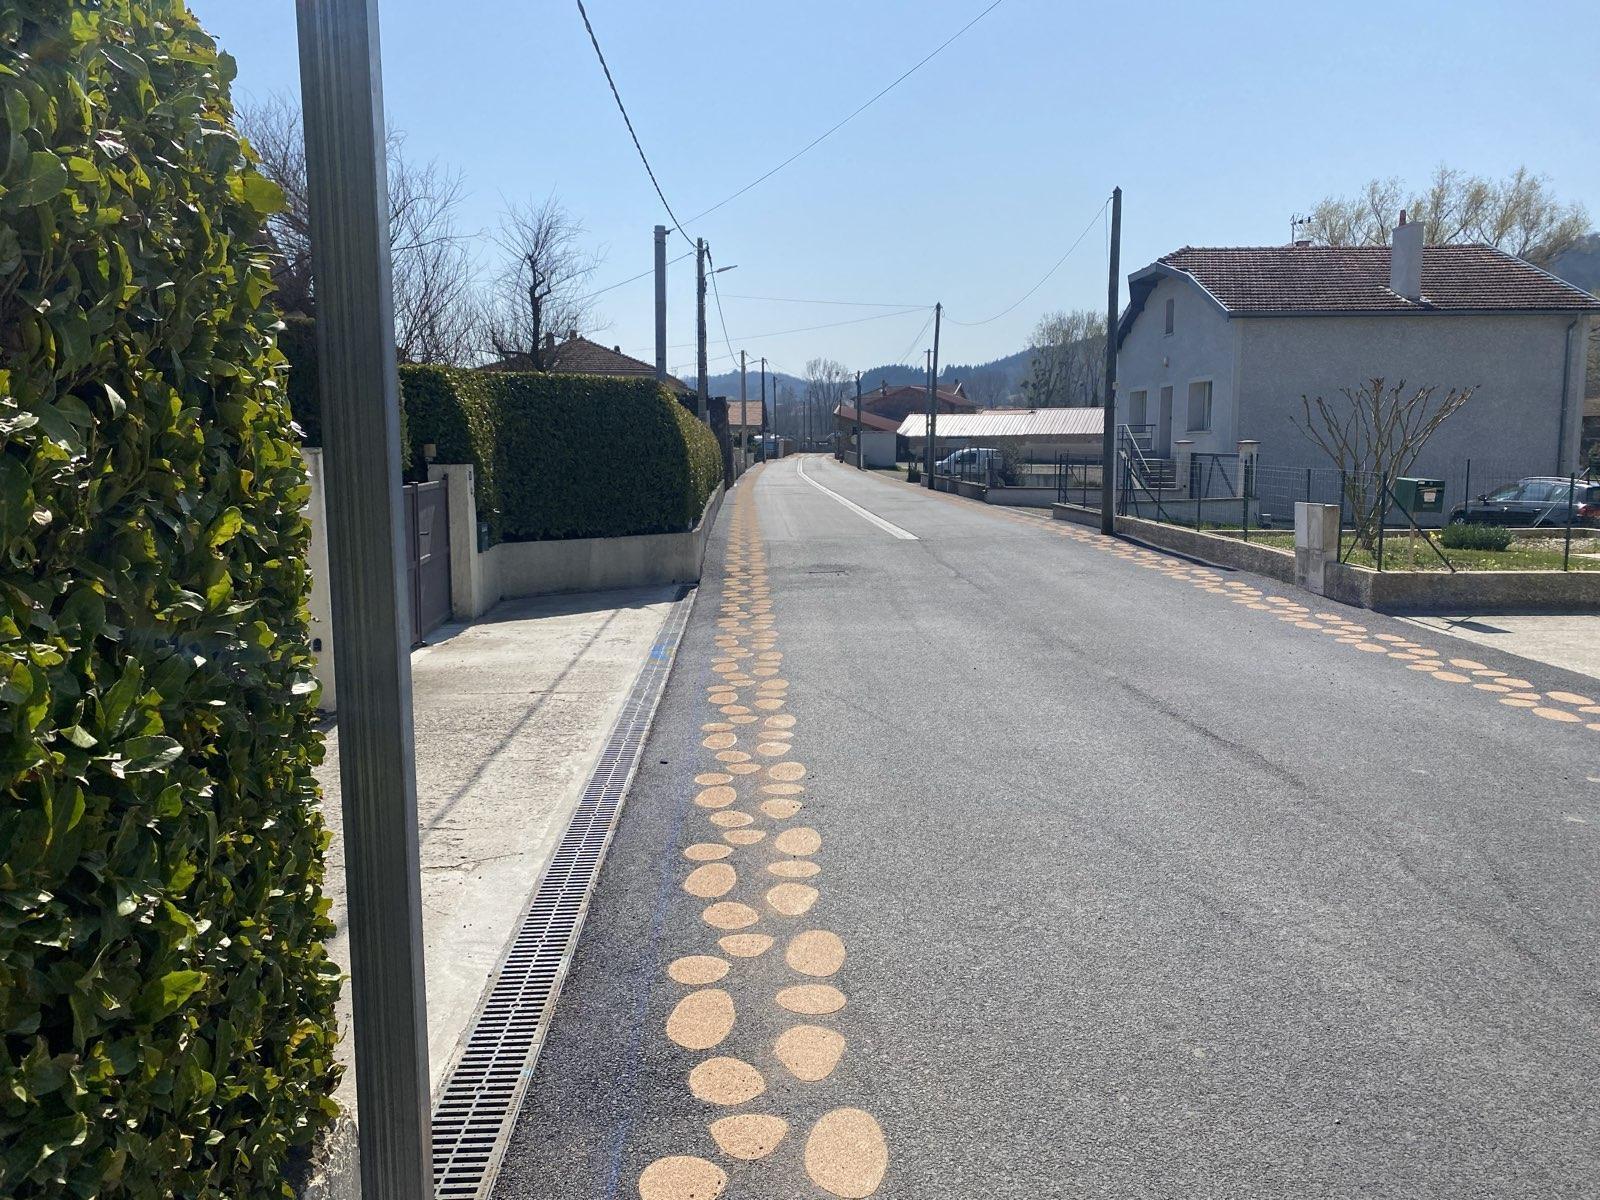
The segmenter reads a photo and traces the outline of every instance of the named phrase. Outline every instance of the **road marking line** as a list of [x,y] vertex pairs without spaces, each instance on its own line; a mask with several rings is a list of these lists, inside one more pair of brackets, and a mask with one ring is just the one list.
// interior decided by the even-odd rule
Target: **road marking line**
[[873,513],[856,503],[842,496],[806,474],[804,467],[804,460],[800,458],[797,462],[799,476],[808,483],[864,519],[901,540],[920,540],[917,536]]

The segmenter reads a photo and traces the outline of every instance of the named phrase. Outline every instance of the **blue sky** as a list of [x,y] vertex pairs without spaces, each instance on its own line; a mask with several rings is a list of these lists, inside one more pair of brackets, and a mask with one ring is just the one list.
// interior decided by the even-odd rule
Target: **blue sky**
[[[1499,176],[1525,163],[1600,221],[1600,24],[1586,2],[1298,5],[1259,3],[1087,5],[1048,0],[1006,0],[931,63],[802,159],[697,224],[690,219],[803,146],[970,20],[989,0],[586,1],[602,46],[670,203],[731,271],[720,278],[731,344],[798,374],[806,358],[823,353],[856,368],[923,353],[923,312],[780,336],[785,331],[896,311],[744,297],[929,305],[942,299],[952,320],[984,321],[1022,297],[1092,220],[1115,183],[1124,187],[1123,274],[1179,246],[1285,242],[1291,216],[1330,192],[1353,192],[1374,175],[1422,180],[1438,162]],[[384,0],[382,12],[387,112],[413,155],[459,166],[470,189],[462,223],[487,235],[507,201],[557,194],[605,254],[597,289],[650,267],[652,225],[666,219],[622,125],[574,5],[566,0]],[[945,325],[941,360],[978,363],[1019,349],[1044,310],[1105,305],[1105,234],[1098,223],[1047,284],[1003,318],[975,326]],[[190,0],[195,13],[240,64],[239,95],[299,94],[293,9],[287,1]],[[652,290],[648,278],[604,295],[599,340],[653,358]],[[670,365],[693,374],[693,260],[673,268],[669,316]],[[713,354],[727,354],[713,309]]]

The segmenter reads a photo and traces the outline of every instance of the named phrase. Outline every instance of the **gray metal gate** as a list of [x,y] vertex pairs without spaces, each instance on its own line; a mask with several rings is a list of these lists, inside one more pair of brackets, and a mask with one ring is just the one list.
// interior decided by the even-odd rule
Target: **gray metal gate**
[[448,531],[449,523],[446,481],[441,480],[429,483],[404,485],[407,544],[409,549],[408,581],[412,612],[414,637],[417,643],[452,616]]

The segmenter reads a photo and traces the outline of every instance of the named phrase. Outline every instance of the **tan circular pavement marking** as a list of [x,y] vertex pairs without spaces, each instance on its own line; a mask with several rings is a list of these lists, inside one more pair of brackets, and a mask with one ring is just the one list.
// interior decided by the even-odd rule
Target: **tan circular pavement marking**
[[1513,698],[1520,700],[1526,700],[1535,703],[1539,703],[1542,699],[1541,693],[1536,692],[1521,692],[1517,693],[1513,693]]
[[799,784],[777,783],[763,784],[761,788],[762,793],[771,796],[779,796],[783,797],[801,795],[805,793],[805,787]]
[[734,727],[728,722],[723,721],[704,724],[701,727],[702,732],[713,733],[722,733],[731,731]]
[[738,797],[734,788],[727,785],[717,785],[707,788],[698,793],[694,799],[696,805],[706,808],[722,808],[736,801]]
[[724,714],[730,716],[747,716],[751,715],[751,710],[746,706],[735,703],[732,703],[721,706],[720,711]]
[[1438,665],[1430,661],[1428,662],[1409,663],[1407,668],[1416,671],[1427,671],[1431,672],[1439,670]]
[[702,919],[714,928],[729,930],[743,929],[758,922],[760,918],[759,913],[751,906],[738,902],[720,901],[707,907],[702,913]]
[[772,936],[764,934],[736,934],[722,937],[718,941],[718,945],[726,953],[735,958],[749,958],[758,957],[771,947],[774,940]]
[[731,846],[713,843],[697,843],[691,845],[684,850],[684,857],[694,861],[706,862],[727,858],[732,852]]
[[774,847],[781,853],[800,856],[806,856],[816,853],[821,845],[820,835],[813,827],[801,826],[782,831],[774,840]]
[[865,1200],[877,1191],[887,1170],[888,1153],[881,1127],[869,1113],[856,1108],[840,1108],[827,1113],[814,1126],[806,1142],[804,1160],[807,1173],[817,1186],[842,1200]]
[[729,993],[720,989],[703,989],[682,997],[667,1019],[665,1030],[669,1039],[687,1049],[701,1051],[709,1049],[721,1043],[732,1030],[736,1019],[734,1004]]
[[1591,706],[1596,703],[1595,699],[1584,695],[1565,691],[1550,691],[1545,693],[1548,698],[1559,702],[1581,706]]
[[732,1158],[744,1161],[758,1160],[772,1153],[786,1135],[789,1127],[787,1121],[779,1117],[761,1114],[741,1114],[720,1119],[710,1124],[709,1131],[723,1153]]
[[732,773],[739,775],[746,775],[755,773],[760,770],[760,764],[752,762],[743,762],[741,763],[733,763],[728,765],[728,770]]
[[729,717],[730,724],[741,725],[752,723],[758,719],[755,715],[734,715]]
[[821,984],[805,984],[787,987],[779,991],[776,997],[777,1005],[789,1011],[804,1015],[824,1015],[833,1013],[843,1008],[847,1001],[844,993],[831,985]]
[[1476,690],[1480,690],[1492,693],[1505,693],[1512,690],[1500,684],[1488,682],[1478,682],[1473,685]]
[[1499,702],[1504,705],[1522,708],[1533,708],[1539,703],[1535,700],[1511,696],[1506,697],[1501,697]]
[[817,1082],[831,1074],[843,1055],[846,1040],[834,1030],[814,1025],[800,1025],[788,1029],[778,1037],[774,1045],[774,1053],[778,1060],[792,1075],[804,1082]]
[[805,884],[789,882],[773,886],[766,892],[766,902],[781,915],[793,917],[803,915],[813,907],[819,896],[817,889]]
[[726,894],[737,884],[737,874],[732,866],[724,862],[711,862],[697,868],[690,873],[682,884],[683,890],[691,895],[704,899],[716,898]]
[[1533,685],[1530,681],[1519,678],[1502,676],[1498,681],[1503,684],[1514,689],[1523,690],[1527,690],[1532,689]]
[[791,968],[800,973],[814,977],[826,977],[835,974],[843,965],[846,955],[844,944],[837,934],[825,930],[809,930],[792,938],[785,950],[785,960]]
[[1431,677],[1435,679],[1453,683],[1466,683],[1470,682],[1469,676],[1455,672],[1441,670],[1437,670],[1432,673]]
[[695,776],[694,781],[699,786],[712,786],[726,784],[732,782],[732,776],[719,772],[705,772]]
[[1473,675],[1488,678],[1501,678],[1506,676],[1506,672],[1490,668],[1481,668],[1471,672]]
[[780,729],[791,729],[796,723],[796,718],[792,715],[785,714],[768,717],[763,723],[766,727]]
[[724,834],[724,839],[734,846],[747,846],[755,844],[766,838],[766,830],[741,828],[732,830]]
[[640,1200],[714,1200],[723,1195],[728,1183],[727,1173],[711,1162],[693,1156],[670,1156],[652,1162],[641,1174],[638,1183]]
[[726,749],[718,752],[715,757],[721,762],[732,764],[748,762],[752,757],[748,752]]
[[723,810],[712,814],[709,818],[713,824],[725,829],[730,829],[745,826],[753,823],[755,818],[749,814],[734,810]]
[[769,799],[760,804],[761,811],[769,817],[776,820],[784,820],[790,818],[800,811],[803,806],[799,802],[789,799]]
[[765,757],[779,757],[787,754],[791,751],[791,747],[787,741],[760,742],[756,747],[756,754]]
[[693,986],[704,986],[720,981],[727,973],[730,965],[723,959],[709,955],[691,955],[677,958],[667,968],[668,977],[681,984]]
[[764,1092],[766,1085],[761,1073],[752,1065],[732,1056],[720,1056],[703,1061],[689,1072],[689,1085],[692,1093],[702,1101],[727,1106],[743,1104]]
[[1449,661],[1450,665],[1467,670],[1477,670],[1485,668],[1485,664],[1466,658],[1451,658]]
[[767,769],[767,777],[772,780],[780,782],[796,782],[805,777],[807,773],[806,769],[801,763],[792,761],[774,764]]
[[755,707],[764,711],[774,711],[783,708],[783,701],[775,698],[766,697],[756,700]]
[[1581,722],[1581,717],[1566,710],[1540,706],[1532,709],[1534,714],[1548,720],[1563,722]]
[[1387,647],[1380,643],[1365,641],[1356,643],[1356,649],[1366,652],[1373,653],[1387,653]]
[[735,702],[737,698],[737,693],[732,691],[714,692],[708,696],[708,701],[715,705],[730,704]]
[[813,877],[821,872],[821,867],[814,861],[806,859],[787,859],[768,864],[767,871],[774,875],[785,878],[801,879]]

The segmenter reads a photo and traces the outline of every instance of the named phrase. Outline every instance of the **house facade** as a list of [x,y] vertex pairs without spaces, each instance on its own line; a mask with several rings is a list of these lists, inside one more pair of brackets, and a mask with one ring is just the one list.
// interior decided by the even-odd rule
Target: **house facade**
[[1415,468],[1418,474],[1453,477],[1468,458],[1482,463],[1482,476],[1565,473],[1578,468],[1587,340],[1600,301],[1555,277],[1486,245],[1422,246],[1420,225],[1400,226],[1392,246],[1182,248],[1130,276],[1130,302],[1118,326],[1118,423],[1150,426],[1154,455],[1182,463],[1191,455],[1240,453],[1242,443],[1256,443],[1262,466],[1321,467],[1332,465],[1304,431],[1303,395],[1343,406],[1342,389],[1357,389],[1374,376],[1413,387],[1474,388],[1472,398],[1434,432]]

